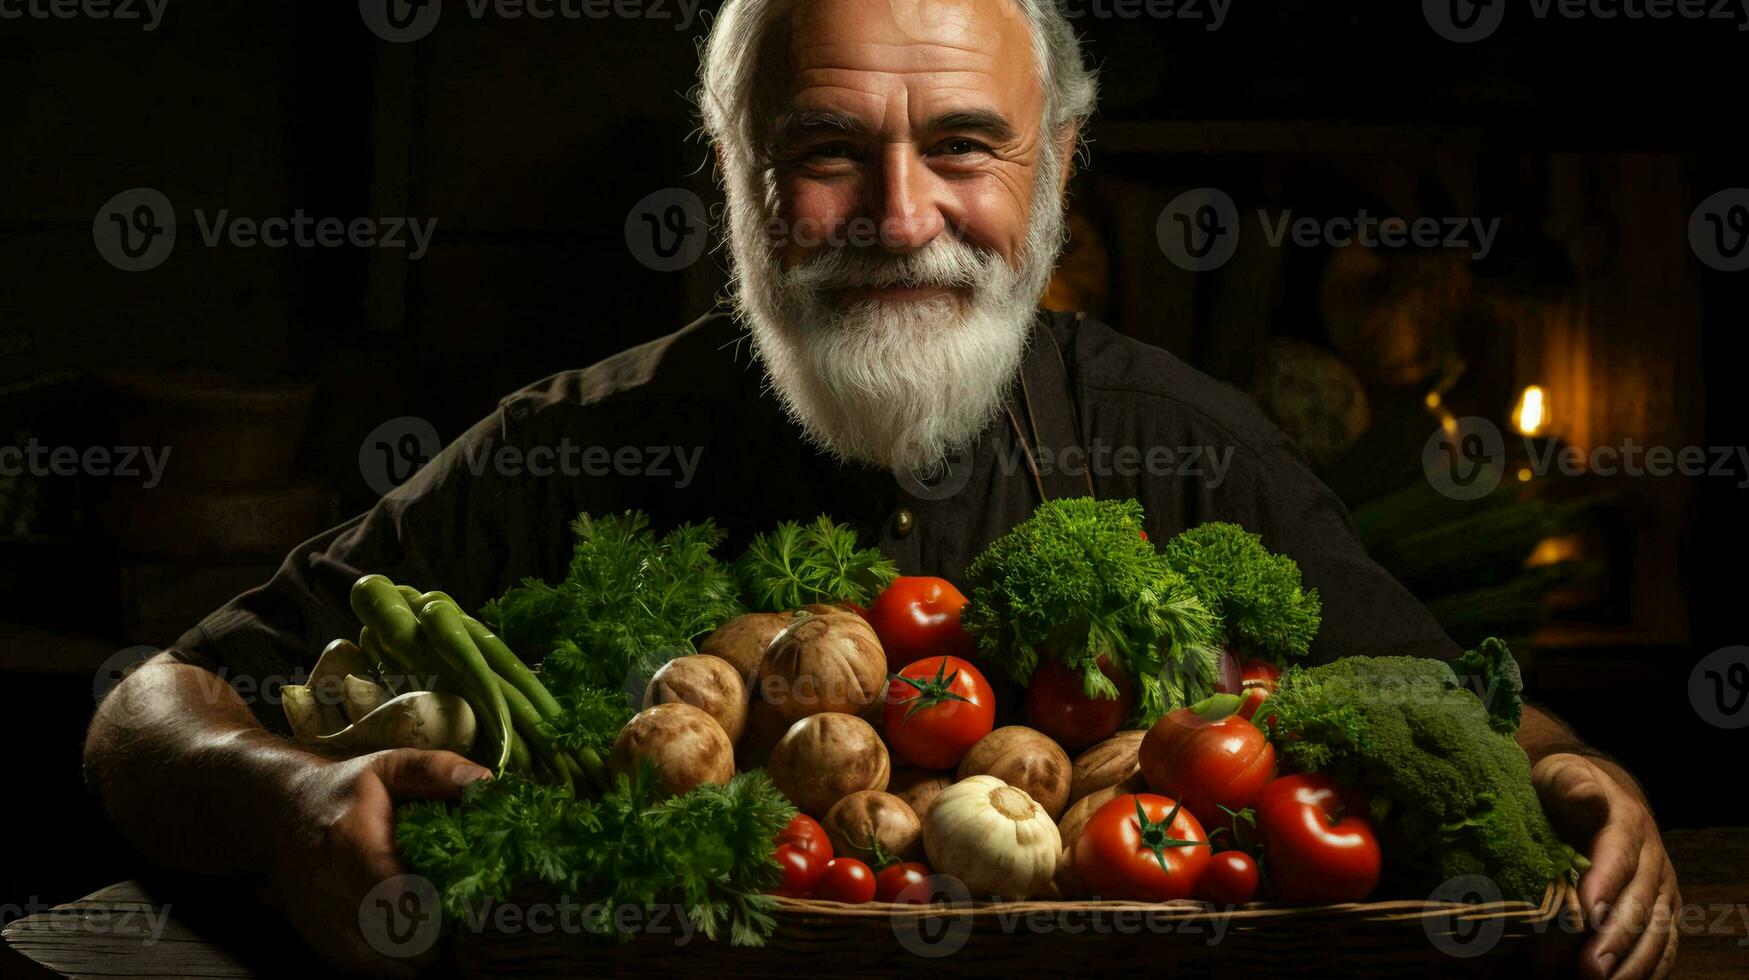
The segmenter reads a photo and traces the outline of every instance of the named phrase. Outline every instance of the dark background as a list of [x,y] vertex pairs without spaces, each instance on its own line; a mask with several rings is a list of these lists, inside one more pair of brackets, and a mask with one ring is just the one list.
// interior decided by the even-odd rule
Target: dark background
[[[152,493],[123,478],[59,477],[7,484],[0,519],[0,717],[8,721],[11,780],[0,903],[62,902],[130,874],[132,864],[80,783],[80,745],[94,699],[118,667],[173,638],[229,595],[266,576],[289,545],[374,500],[366,436],[396,417],[415,417],[450,439],[516,387],[674,329],[708,309],[722,282],[720,249],[680,273],[651,270],[626,245],[627,215],[647,194],[686,187],[712,203],[712,176],[688,100],[702,26],[667,19],[475,20],[454,0],[429,38],[387,44],[365,28],[353,3],[171,1],[159,27],[94,19],[0,21],[0,437],[82,447],[156,440],[175,447],[170,478]],[[1076,22],[1102,71],[1102,110],[1080,175],[1072,273],[1052,292],[1245,388],[1285,349],[1319,380],[1271,409],[1313,419],[1311,453],[1358,512],[1407,486],[1368,544],[1390,553],[1406,527],[1453,525],[1452,506],[1427,496],[1418,455],[1438,421],[1425,398],[1502,424],[1523,384],[1549,385],[1555,435],[1574,444],[1748,445],[1741,387],[1746,275],[1712,271],[1687,245],[1688,217],[1713,192],[1746,185],[1739,75],[1749,37],[1729,22],[1536,21],[1516,5],[1494,37],[1461,46],[1438,36],[1415,3],[1367,4],[1363,13],[1297,0],[1234,4],[1219,32],[1200,21],[1083,17]],[[1534,693],[1642,777],[1671,827],[1743,822],[1717,779],[1690,776],[1697,761],[1741,757],[1745,737],[1705,723],[1686,694],[1689,674],[1702,654],[1743,641],[1740,589],[1745,523],[1739,477],[1534,481],[1507,503],[1535,519],[1530,542],[1566,541],[1567,574],[1537,579],[1502,619],[1451,626],[1511,634]],[[1219,186],[1245,210],[1501,217],[1496,253],[1476,263],[1411,252],[1346,267],[1329,248],[1260,249],[1254,233],[1233,263],[1201,276],[1171,266],[1153,240],[1155,218],[1179,190]],[[396,249],[206,247],[194,210],[243,216],[416,216],[439,221],[431,251],[415,262]],[[150,272],[118,271],[93,246],[93,219],[114,195],[154,187],[173,201],[181,227],[174,253]],[[1447,557],[1407,578],[1431,600],[1525,582],[1520,552]]]

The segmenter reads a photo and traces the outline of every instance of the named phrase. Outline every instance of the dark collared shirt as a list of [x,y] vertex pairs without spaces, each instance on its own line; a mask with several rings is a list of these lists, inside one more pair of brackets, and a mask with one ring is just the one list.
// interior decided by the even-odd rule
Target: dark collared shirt
[[[1155,542],[1205,521],[1229,520],[1261,534],[1266,547],[1290,555],[1322,598],[1324,620],[1311,654],[1317,663],[1348,655],[1416,655],[1448,659],[1459,652],[1426,610],[1362,550],[1342,503],[1312,473],[1302,455],[1242,394],[1194,370],[1166,351],[1134,341],[1091,319],[1041,313],[1067,369],[1077,446],[1051,445],[1001,414],[945,480],[926,486],[881,470],[837,462],[807,444],[768,390],[744,334],[725,315],[711,314],[676,333],[582,369],[560,373],[515,393],[374,508],[296,548],[270,582],[229,602],[179,639],[178,655],[261,686],[256,712],[271,729],[286,730],[273,686],[300,678],[329,640],[359,632],[346,596],[358,575],[379,571],[399,583],[445,591],[473,610],[528,575],[555,581],[564,575],[572,543],[569,524],[578,513],[642,509],[657,528],[712,518],[731,535],[719,553],[728,558],[781,520],[808,521],[822,512],[853,525],[909,573],[959,579],[974,556],[1037,507],[1041,489],[1026,461],[1028,448],[1042,472],[1088,469],[1098,497],[1139,499]],[[1033,409],[1049,412],[1049,399],[1034,398]]]

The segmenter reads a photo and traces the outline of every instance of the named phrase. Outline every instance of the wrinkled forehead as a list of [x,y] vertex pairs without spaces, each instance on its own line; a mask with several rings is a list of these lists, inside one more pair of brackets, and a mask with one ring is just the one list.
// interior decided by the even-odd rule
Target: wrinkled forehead
[[761,48],[757,101],[767,119],[797,108],[827,108],[841,100],[853,111],[856,104],[890,97],[899,89],[913,107],[953,100],[980,102],[1004,115],[1017,129],[1034,129],[1041,118],[1045,99],[1032,30],[1014,0],[803,0],[773,27]]

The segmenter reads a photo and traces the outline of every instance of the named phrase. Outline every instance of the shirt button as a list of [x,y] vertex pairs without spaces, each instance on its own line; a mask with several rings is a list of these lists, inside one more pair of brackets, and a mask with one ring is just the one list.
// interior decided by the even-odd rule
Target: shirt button
[[914,516],[908,509],[900,508],[894,516],[892,523],[892,531],[895,536],[901,538],[908,536],[915,526]]

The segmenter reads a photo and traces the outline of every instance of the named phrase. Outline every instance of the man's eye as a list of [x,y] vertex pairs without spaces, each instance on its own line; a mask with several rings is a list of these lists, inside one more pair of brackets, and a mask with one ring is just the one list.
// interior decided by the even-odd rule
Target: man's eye
[[939,145],[939,152],[949,156],[961,156],[973,154],[987,152],[988,148],[980,142],[966,138],[950,138]]
[[853,155],[853,150],[848,144],[840,143],[830,143],[816,146],[809,149],[803,154],[804,158],[811,160],[824,160],[829,161],[850,159]]

